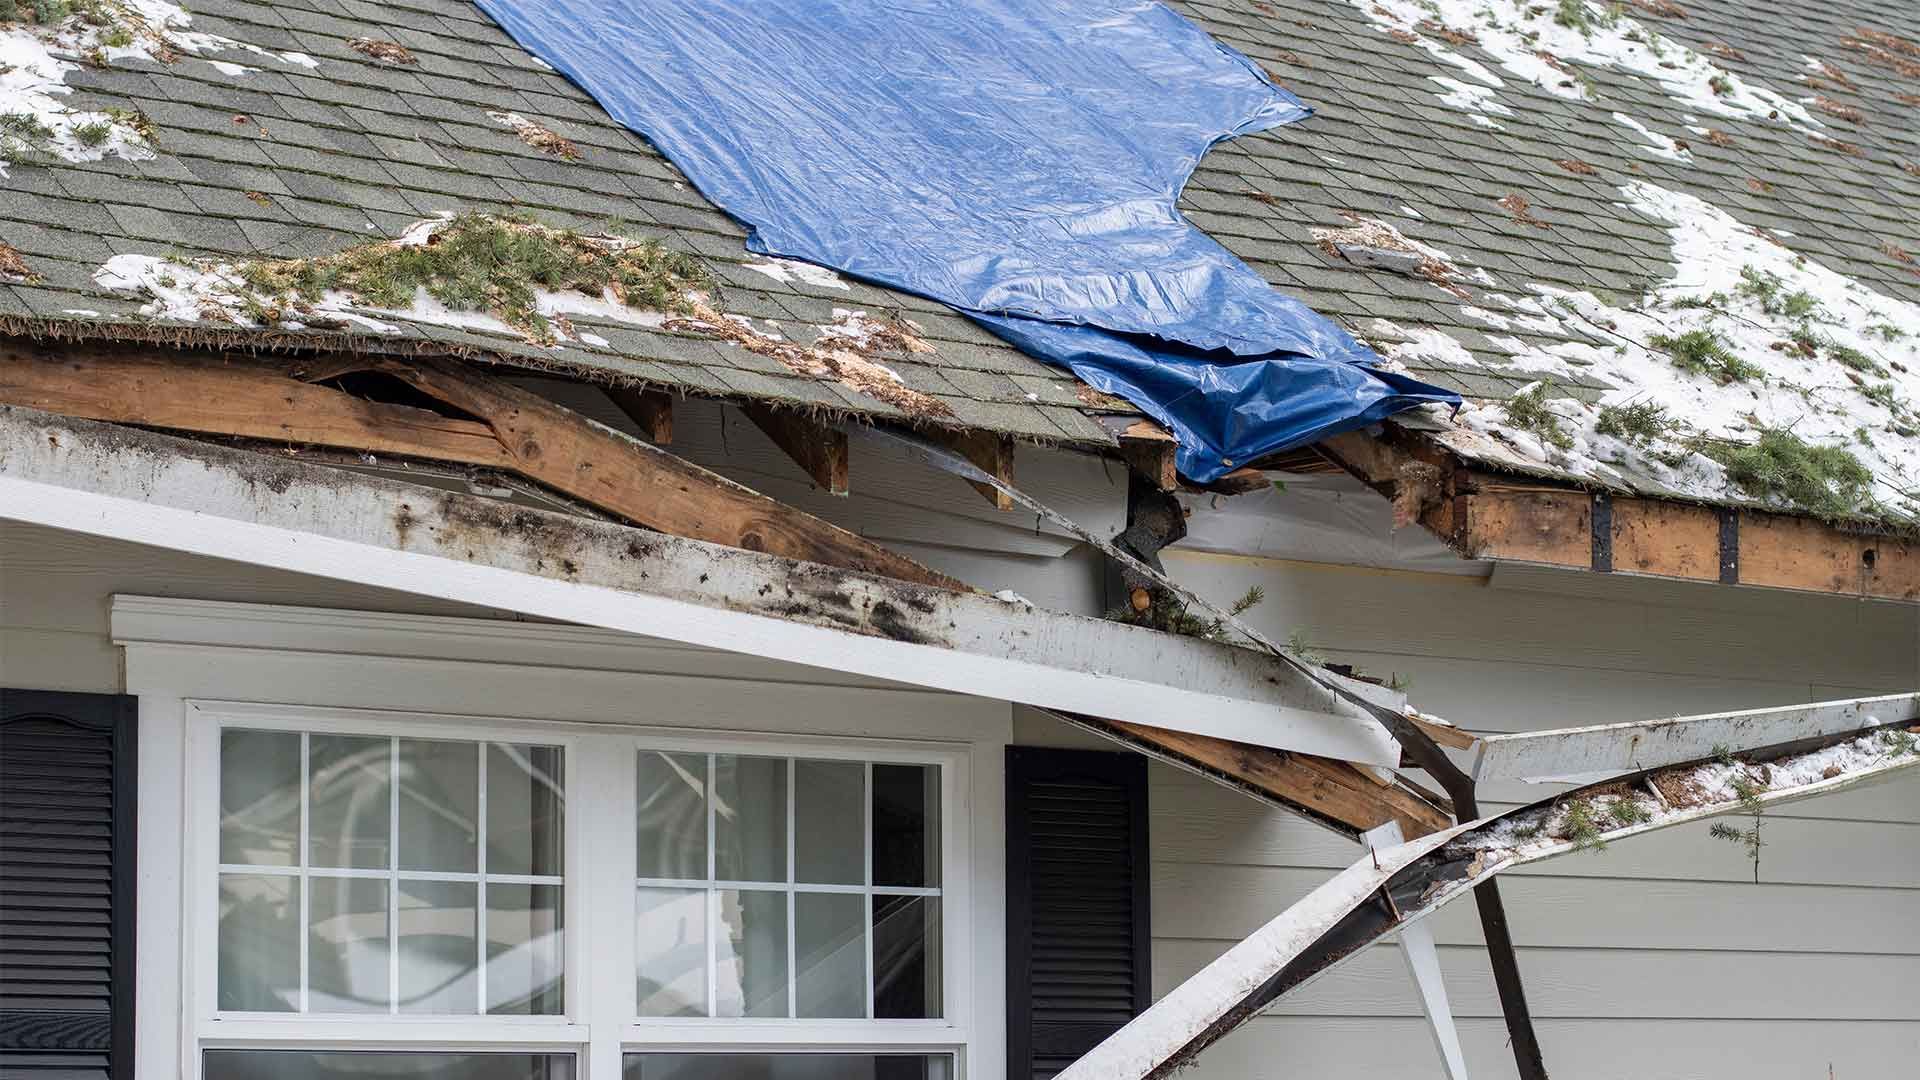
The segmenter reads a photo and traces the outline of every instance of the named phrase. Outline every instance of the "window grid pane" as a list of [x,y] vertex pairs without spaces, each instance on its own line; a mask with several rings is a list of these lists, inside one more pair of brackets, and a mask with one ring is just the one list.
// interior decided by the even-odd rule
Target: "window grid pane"
[[[938,1018],[944,1013],[940,979],[940,857],[944,849],[941,767],[929,764],[880,762],[897,792],[906,782],[925,803],[890,821],[896,843],[906,840],[910,872],[900,884],[876,884],[875,762],[651,750],[638,748],[639,867],[634,898],[640,1017],[769,1015],[795,1019],[819,1016],[807,1002],[832,1001],[820,1008],[858,1019],[909,1017],[896,993],[884,1008],[876,999],[876,936],[886,930],[891,952],[907,947],[879,916],[904,904],[921,913],[926,957],[915,969],[926,973],[923,990],[906,996],[923,1003],[916,1018]],[[812,834],[835,816],[802,804],[814,784],[838,771],[859,781],[860,884],[807,881],[801,865],[831,867],[833,856],[816,854],[824,838]],[[658,897],[669,894],[703,895],[705,970],[696,984],[665,957],[687,955],[685,939],[664,940],[687,923],[658,918]],[[803,896],[809,912],[827,911],[836,895],[847,897],[860,921],[839,931],[859,938],[825,950],[801,939]],[[685,851],[686,830],[668,828],[658,808],[679,800],[692,810],[686,791],[657,789],[684,784],[703,805],[705,857]],[[704,1011],[682,994],[662,994],[661,985],[672,980],[704,987]],[[861,988],[850,997],[834,995],[833,972],[860,974]],[[704,877],[648,876],[674,866],[704,866]],[[782,816],[783,846],[764,835],[768,817]],[[776,917],[782,922],[783,950],[774,950],[765,928]],[[775,997],[768,966],[777,959],[784,967],[784,983]],[[802,970],[802,960],[816,960],[832,970]],[[770,873],[775,858],[784,858],[785,874]],[[724,870],[745,871],[749,881],[722,875]],[[864,1001],[861,1011],[846,1008],[848,1001]],[[924,833],[919,839],[903,835],[915,827]],[[756,818],[763,835],[751,835]],[[741,850],[720,851],[729,842]],[[829,868],[817,876],[838,876]]]
[[[364,1012],[451,1015],[563,1012],[564,877],[556,873],[488,873],[488,773],[525,774],[527,787],[511,793],[509,812],[524,810],[525,821],[505,822],[511,868],[559,871],[564,837],[564,754],[557,746],[233,729],[222,730],[220,759],[222,792],[219,1007],[225,1011]],[[266,803],[246,768],[277,737],[298,745],[298,792],[279,796],[289,810],[298,805],[296,850],[287,862],[226,862],[247,853],[230,840],[261,816],[250,808]],[[259,904],[229,901],[241,884],[282,882],[297,947],[297,972],[264,972],[261,967],[291,967],[292,956],[265,958],[256,940]],[[471,798],[437,799],[431,786],[450,781],[442,760],[436,777],[408,766],[469,747]],[[403,832],[412,840],[447,835],[454,853],[416,854],[402,848]],[[336,827],[316,860],[315,790],[334,804],[319,815]],[[458,851],[471,846],[471,870],[402,869],[465,860]],[[403,971],[403,952],[439,966],[439,974]],[[490,894],[510,901],[498,927],[488,928]],[[458,971],[458,951],[468,932],[474,939],[468,971]],[[494,952],[506,966],[488,981],[489,940],[503,942]],[[434,978],[442,979],[427,1003],[403,1004]],[[440,820],[425,829],[402,829],[403,810],[417,822]],[[276,982],[290,982],[281,995],[271,993]],[[236,811],[230,791],[247,801]],[[441,904],[419,903],[419,897],[440,897]],[[446,932],[458,924],[471,931]]]

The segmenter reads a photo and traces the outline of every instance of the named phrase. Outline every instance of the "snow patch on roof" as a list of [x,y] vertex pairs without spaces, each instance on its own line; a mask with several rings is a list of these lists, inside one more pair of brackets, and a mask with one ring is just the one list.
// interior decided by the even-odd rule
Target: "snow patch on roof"
[[1632,117],[1616,111],[1611,114],[1614,122],[1632,131],[1641,137],[1642,143],[1637,148],[1649,154],[1682,164],[1692,164],[1693,157],[1687,148],[1654,132]]
[[[1786,249],[1774,239],[1696,197],[1639,181],[1620,189],[1630,207],[1668,225],[1678,268],[1673,278],[1628,307],[1586,293],[1533,284],[1528,297],[1489,295],[1485,301],[1506,309],[1470,308],[1468,314],[1496,328],[1577,335],[1586,339],[1531,346],[1508,338],[1511,359],[1476,366],[1546,377],[1598,379],[1617,388],[1604,394],[1600,406],[1642,406],[1646,422],[1624,435],[1594,407],[1541,385],[1536,404],[1557,420],[1517,423],[1507,404],[1469,403],[1438,438],[1471,455],[1534,469],[1544,467],[1683,497],[1737,502],[1756,494],[1735,488],[1713,451],[1752,444],[1766,431],[1784,431],[1812,446],[1844,449],[1873,475],[1865,513],[1920,516],[1920,306],[1889,297]],[[1394,359],[1475,367],[1473,354],[1438,330],[1397,328],[1400,340],[1382,347]]]
[[1420,47],[1453,64],[1465,59],[1433,38],[1483,50],[1510,74],[1569,100],[1593,100],[1592,91],[1569,63],[1609,67],[1637,74],[1658,84],[1677,101],[1690,108],[1725,116],[1794,122],[1811,127],[1821,126],[1802,105],[1772,90],[1749,83],[1695,51],[1670,40],[1611,6],[1589,0],[1534,4],[1488,3],[1483,0],[1350,0],[1377,25],[1402,37],[1415,36]]
[[744,268],[764,275],[783,284],[799,281],[813,286],[849,291],[851,287],[839,274],[828,268],[804,261],[771,258],[764,262],[744,264]]
[[[318,63],[302,53],[278,53],[216,35],[188,29],[192,19],[182,7],[167,0],[106,0],[89,16],[72,15],[50,23],[19,21],[0,24],[0,148],[8,158],[47,154],[69,162],[91,162],[114,156],[129,160],[145,160],[154,156],[145,119],[130,112],[77,110],[64,103],[71,90],[65,80],[85,62],[98,64],[133,58],[170,63],[182,53],[243,52],[311,70]],[[260,69],[210,59],[217,71],[230,76],[244,76]],[[4,163],[0,163],[0,179],[9,175]]]

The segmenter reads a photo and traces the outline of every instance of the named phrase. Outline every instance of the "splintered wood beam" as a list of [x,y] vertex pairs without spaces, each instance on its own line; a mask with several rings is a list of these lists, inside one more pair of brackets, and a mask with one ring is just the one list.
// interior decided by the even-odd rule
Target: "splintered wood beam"
[[1404,787],[1384,786],[1364,771],[1342,761],[1139,724],[1054,713],[1061,718],[1173,763],[1248,788],[1283,806],[1351,837],[1392,822],[1398,824],[1405,836],[1414,839],[1452,826],[1448,812]]
[[452,361],[383,362],[380,369],[430,396],[489,424],[523,475],[600,508],[661,532],[949,589],[966,589],[965,585],[871,541],[767,497],[650,444],[591,421],[528,390],[490,378]]
[[1243,467],[1227,473],[1208,483],[1196,486],[1201,490],[1230,496],[1246,494],[1270,489],[1273,483],[1263,470],[1252,467]]
[[[204,358],[196,354],[43,348],[0,342],[0,402],[80,418],[216,435],[237,436],[484,466],[510,471],[626,520],[675,535],[949,589],[967,586],[871,541],[752,491],[638,439],[593,422],[522,388],[494,380],[453,362],[364,358],[345,365]],[[352,372],[373,371],[392,376],[473,419],[448,417],[427,409],[368,401],[302,379]]]
[[638,390],[630,388],[613,388],[605,390],[606,394],[636,426],[647,441],[657,446],[671,445],[673,436],[673,407],[671,394],[660,390]]
[[1096,420],[1118,440],[1120,454],[1133,472],[1163,492],[1175,491],[1178,485],[1176,461],[1179,444],[1174,436],[1153,420],[1132,416],[1108,416],[1099,416]]
[[[955,431],[950,429],[930,428],[919,433],[924,437],[960,455],[980,470],[1011,486],[1014,482],[1013,466],[1014,450],[1012,437],[979,431]],[[1016,505],[1011,497],[989,485],[969,480],[969,485],[979,492],[998,510],[1009,511]]]
[[761,405],[743,405],[742,410],[749,419],[800,467],[818,487],[833,495],[848,495],[849,452],[845,431],[793,411],[777,409]]
[[[183,353],[96,352],[70,347],[43,347],[10,342],[0,345],[0,402],[81,418],[194,432],[325,446],[340,449],[411,456],[499,468],[513,468],[512,457],[485,423],[446,417],[426,409],[372,402],[292,376],[292,362],[229,361]],[[345,372],[330,367],[320,371],[319,379]],[[364,362],[355,362],[348,370],[365,369]]]
[[1354,431],[1322,441],[1318,448],[1394,503],[1396,523],[1419,523],[1465,557],[1591,571],[1912,602],[1920,600],[1920,531],[1853,526],[1795,515],[1612,494],[1470,468],[1443,448],[1391,429],[1382,437]]

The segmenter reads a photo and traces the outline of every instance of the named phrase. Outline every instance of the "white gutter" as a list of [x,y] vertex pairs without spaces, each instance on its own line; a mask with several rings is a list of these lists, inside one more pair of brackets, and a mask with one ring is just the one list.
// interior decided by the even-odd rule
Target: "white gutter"
[[[1621,796],[1619,782],[1568,792],[1395,847],[1373,851],[1219,957],[1063,1071],[1055,1080],[1158,1080],[1190,1064],[1200,1052],[1282,996],[1306,986],[1388,933],[1401,933],[1503,871],[1729,812],[1759,814],[1784,804],[1844,790],[1920,767],[1920,737],[1884,717],[1864,721],[1882,726],[1796,754],[1776,748],[1756,756],[1756,764],[1707,762],[1671,766],[1700,801],[1671,807],[1649,782],[1664,773],[1639,775]],[[1597,831],[1581,840],[1561,837],[1569,806],[1580,801],[1590,806]],[[1625,797],[1634,799],[1645,818],[1624,826],[1606,807]],[[1728,778],[1742,769],[1748,798]]]
[[1769,745],[1856,730],[1879,723],[1920,718],[1920,694],[1906,693],[1859,699],[1595,726],[1480,737],[1469,772],[1476,781],[1515,779],[1542,782],[1558,780],[1574,781],[1669,765],[1708,756],[1718,747]]
[[1400,748],[1372,716],[1276,658],[1260,652],[757,553],[342,472],[302,462],[13,407],[0,407],[0,518],[941,689],[1382,766],[1398,764]]

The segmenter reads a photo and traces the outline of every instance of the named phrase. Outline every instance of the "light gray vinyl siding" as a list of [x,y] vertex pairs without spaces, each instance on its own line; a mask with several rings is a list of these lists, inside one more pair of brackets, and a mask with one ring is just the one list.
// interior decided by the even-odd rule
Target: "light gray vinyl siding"
[[[1790,806],[1767,816],[1759,885],[1743,852],[1694,825],[1553,862],[1501,880],[1549,1070],[1556,1080],[1827,1080],[1877,1080],[1910,1075],[1920,1055],[1920,776]],[[1297,630],[1336,660],[1411,679],[1410,698],[1421,708],[1480,731],[1516,731],[1851,696],[1920,687],[1920,616],[1909,606],[1509,569],[1483,580],[1168,552],[1169,572],[1221,600],[1260,583],[1269,596],[1251,617],[1281,638]],[[1163,993],[1359,856],[1354,844],[1173,768],[1155,767],[1151,792],[1155,993]],[[1396,946],[1384,943],[1278,1004],[1202,1056],[1191,1076],[1204,1080],[1291,1076],[1373,1078],[1441,1076],[1439,1061]],[[1434,929],[1474,1078],[1511,1078],[1515,1072],[1471,901],[1461,901],[1440,913]],[[1082,742],[1058,724],[1021,711],[1018,741]],[[1491,808],[1545,796],[1552,788],[1496,783],[1485,790]]]

